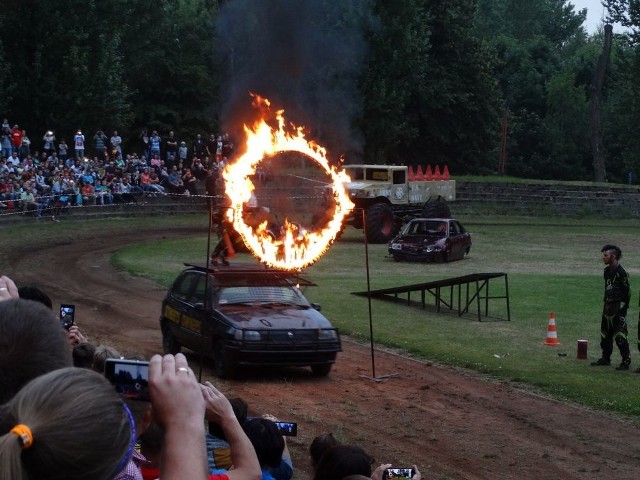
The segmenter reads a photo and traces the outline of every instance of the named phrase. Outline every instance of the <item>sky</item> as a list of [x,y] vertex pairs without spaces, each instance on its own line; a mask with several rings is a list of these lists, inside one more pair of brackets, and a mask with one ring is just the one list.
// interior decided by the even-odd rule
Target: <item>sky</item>
[[605,11],[604,7],[601,4],[601,0],[570,0],[568,1],[574,5],[576,11],[587,8],[587,19],[584,26],[588,33],[591,34],[595,32],[600,25]]

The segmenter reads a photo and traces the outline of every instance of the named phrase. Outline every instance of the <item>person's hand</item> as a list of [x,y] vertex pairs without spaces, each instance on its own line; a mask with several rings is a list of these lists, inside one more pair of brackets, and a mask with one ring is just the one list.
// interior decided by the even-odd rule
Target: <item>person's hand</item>
[[183,428],[189,425],[197,424],[203,425],[205,406],[198,383],[193,372],[189,367],[185,356],[179,353],[175,357],[171,355],[154,355],[151,359],[149,365],[149,384],[151,401],[156,421],[164,428],[179,427]]
[[421,480],[421,474],[418,469],[416,465],[413,465],[414,473],[415,471],[413,478],[412,476],[412,480]]
[[224,419],[236,418],[231,405],[227,398],[208,381],[204,382],[206,383],[200,385],[201,394],[205,404],[205,416],[208,420],[220,425]]
[[87,343],[87,339],[80,331],[77,325],[73,324],[68,330],[67,336],[69,344],[73,346],[84,343]]
[[19,298],[18,289],[13,281],[9,277],[5,276],[0,276],[0,301],[13,299],[15,298]]
[[373,480],[382,480],[384,471],[389,468],[392,467],[392,464],[381,464],[380,466],[375,469],[372,473],[371,478]]

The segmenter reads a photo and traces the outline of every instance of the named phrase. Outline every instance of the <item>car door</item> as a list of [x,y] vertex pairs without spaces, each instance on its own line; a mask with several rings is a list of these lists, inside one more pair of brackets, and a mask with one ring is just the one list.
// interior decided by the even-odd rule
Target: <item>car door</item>
[[203,272],[191,271],[186,272],[175,282],[171,293],[172,297],[172,307],[179,313],[178,328],[175,336],[181,344],[192,350],[199,351],[202,343],[202,338],[201,334],[203,317],[207,317],[204,308],[204,284],[205,276]]

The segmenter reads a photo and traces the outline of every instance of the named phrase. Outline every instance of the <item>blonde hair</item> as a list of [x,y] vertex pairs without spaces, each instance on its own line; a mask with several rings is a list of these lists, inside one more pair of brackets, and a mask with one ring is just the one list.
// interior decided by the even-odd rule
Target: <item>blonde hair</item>
[[[0,479],[22,480],[38,478],[46,478],[50,480],[107,480],[114,477],[130,446],[133,430],[121,399],[112,386],[104,377],[91,370],[71,367],[57,370],[36,378],[23,387],[0,411],[0,471]],[[29,448],[23,448],[20,438],[10,431],[16,424],[24,424],[32,431],[33,443]]]

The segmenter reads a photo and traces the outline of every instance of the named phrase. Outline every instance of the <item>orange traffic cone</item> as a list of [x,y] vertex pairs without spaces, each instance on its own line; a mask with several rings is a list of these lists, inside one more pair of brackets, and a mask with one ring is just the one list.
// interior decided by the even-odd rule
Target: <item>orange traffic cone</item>
[[415,181],[415,174],[411,165],[409,165],[408,168],[408,181]]
[[429,181],[433,180],[433,174],[432,169],[430,164],[426,166],[425,179]]
[[557,337],[557,333],[555,319],[555,313],[551,312],[549,315],[549,320],[546,339],[544,343],[545,345],[549,345],[554,346],[561,345]]
[[415,180],[420,180],[418,181],[425,180],[421,165],[418,165],[416,171],[415,176]]
[[439,181],[443,179],[442,178],[439,165],[436,164],[435,167],[433,174],[433,180]]
[[442,174],[442,180],[448,181],[449,179],[450,181],[450,175],[447,164],[446,166],[445,164]]

